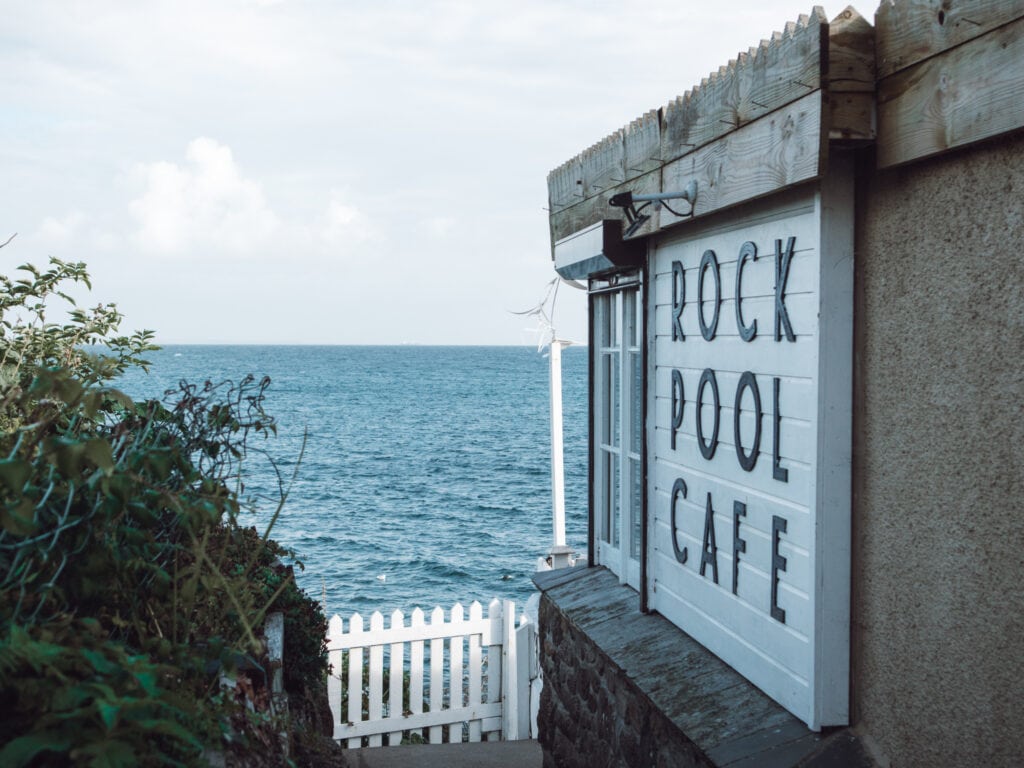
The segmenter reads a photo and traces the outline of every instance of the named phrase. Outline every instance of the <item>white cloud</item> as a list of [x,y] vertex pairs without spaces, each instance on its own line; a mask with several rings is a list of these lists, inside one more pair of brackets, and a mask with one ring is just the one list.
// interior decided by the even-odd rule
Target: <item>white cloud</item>
[[244,176],[235,161],[231,149],[209,138],[201,137],[189,142],[183,166],[165,161],[138,165],[135,173],[144,185],[143,193],[129,204],[129,208],[138,225],[135,235],[136,245],[148,252],[185,255],[197,249],[209,249],[236,255],[263,249],[280,226],[278,218],[268,205],[261,184]]
[[46,247],[64,247],[72,244],[81,238],[83,229],[86,222],[86,216],[80,211],[75,210],[60,218],[49,216],[45,217],[34,235],[36,241]]
[[439,238],[443,238],[447,236],[455,229],[457,222],[453,217],[433,217],[424,220],[422,224],[426,230],[432,237]]
[[322,240],[329,245],[341,245],[374,239],[375,234],[367,216],[363,211],[343,201],[342,196],[335,190],[325,212],[321,233]]

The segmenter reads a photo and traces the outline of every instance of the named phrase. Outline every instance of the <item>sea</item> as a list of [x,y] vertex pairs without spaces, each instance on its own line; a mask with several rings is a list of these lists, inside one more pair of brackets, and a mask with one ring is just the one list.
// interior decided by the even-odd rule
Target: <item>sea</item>
[[[135,399],[162,398],[182,382],[230,385],[248,375],[271,378],[263,407],[277,420],[276,438],[249,437],[254,449],[242,463],[246,497],[255,497],[255,510],[244,512],[241,522],[265,532],[274,512],[278,473],[292,486],[270,536],[295,553],[297,585],[326,605],[327,615],[411,610],[512,598],[521,608],[534,591],[531,579],[537,560],[552,546],[549,357],[537,347],[169,345],[147,355],[150,371],[130,370],[115,385]],[[567,544],[586,554],[587,412],[587,349],[568,347],[562,354],[566,520]]]

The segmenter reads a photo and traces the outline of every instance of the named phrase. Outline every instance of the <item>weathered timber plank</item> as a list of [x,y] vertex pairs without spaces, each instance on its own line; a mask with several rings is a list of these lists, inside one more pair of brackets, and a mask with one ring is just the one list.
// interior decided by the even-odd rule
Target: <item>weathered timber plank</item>
[[[611,207],[607,201],[618,192],[630,190],[636,193],[653,193],[661,190],[661,169],[629,179],[626,183],[617,185],[567,208],[559,209],[553,208],[550,216],[552,244],[565,237],[603,219],[625,219],[623,209]],[[657,231],[658,221],[658,213],[648,208],[643,213],[652,213],[652,219],[637,231],[637,237]]]
[[784,32],[779,32],[713,73],[698,86],[672,101],[665,109],[662,136],[661,157],[667,163],[820,88],[823,54],[827,49],[827,21],[822,9],[816,6],[809,15],[802,15],[797,22],[787,23]]
[[661,127],[662,115],[660,109],[650,111],[641,117],[635,120],[625,129],[624,144],[626,173],[633,176],[646,173],[659,168],[661,164]]
[[[702,215],[762,196],[817,177],[824,171],[827,142],[822,134],[822,93],[817,91],[727,136],[664,167],[662,185],[665,190],[683,189],[692,178],[698,183],[695,215]],[[659,226],[663,227],[681,220],[663,209],[660,214]]]
[[1024,0],[894,0],[883,0],[875,15],[877,68],[879,77],[884,78],[953,47],[985,34],[1024,15]]
[[622,183],[626,180],[624,161],[624,130],[619,130],[596,144],[581,155],[582,191],[584,198],[589,198],[603,193],[608,189]]
[[894,166],[1005,133],[1024,126],[1024,17],[880,81],[878,99],[878,143],[877,164],[879,168]]
[[828,63],[828,89],[833,92],[873,92],[875,88],[875,71],[874,28],[852,6],[848,6],[829,23]]
[[582,183],[582,165],[579,155],[568,161],[549,173],[548,177],[549,203],[552,212],[577,204],[583,200]]
[[827,96],[829,109],[828,122],[830,140],[849,142],[870,142],[876,137],[874,29],[856,10],[849,6],[829,23]]

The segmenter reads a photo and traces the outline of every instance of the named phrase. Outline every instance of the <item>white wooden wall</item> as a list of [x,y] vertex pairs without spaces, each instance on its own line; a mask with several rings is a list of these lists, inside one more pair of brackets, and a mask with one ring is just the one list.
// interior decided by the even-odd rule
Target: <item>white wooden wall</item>
[[[852,334],[852,199],[847,212],[836,208],[847,187],[833,180],[820,189],[776,196],[776,202],[745,206],[744,213],[688,227],[654,245],[651,261],[653,294],[649,307],[648,454],[648,603],[813,727],[847,722],[849,594],[850,426]],[[750,472],[738,462],[734,433],[735,395],[743,372],[752,372],[761,397],[760,449]],[[720,270],[721,300],[717,330],[710,342],[700,334],[697,300],[701,258],[708,249],[715,252]],[[719,434],[714,456],[708,461],[698,449],[696,399],[703,370],[714,370],[719,392]],[[776,341],[774,332],[776,240],[785,248],[790,237],[796,238],[783,301],[796,339]],[[756,335],[750,342],[740,339],[735,310],[736,267],[741,246],[749,240],[757,246],[757,260],[746,259],[742,276],[742,308],[744,324],[758,323]],[[684,338],[673,340],[673,262],[681,262],[686,279],[681,322]],[[746,390],[740,404],[740,436],[745,453],[751,452],[756,428],[751,390]],[[672,370],[680,372],[683,383],[683,417],[672,449]],[[785,482],[773,476],[774,380],[779,379],[779,465],[789,473]],[[737,530],[746,550],[739,553],[735,595],[733,591],[734,503],[746,505]],[[715,420],[711,386],[707,386],[700,415],[707,443]],[[712,320],[715,291],[711,270],[704,270],[704,312],[706,323]],[[705,538],[713,533],[718,574],[716,585],[711,561],[700,574]],[[672,492],[677,479],[683,479],[687,493],[676,500],[675,534],[672,530]],[[771,531],[775,517],[786,521],[775,550]],[[772,582],[777,579],[776,608],[785,612],[784,621],[772,612]],[[713,512],[712,530],[705,531],[709,493]],[[672,535],[687,561],[681,564],[672,543]]]

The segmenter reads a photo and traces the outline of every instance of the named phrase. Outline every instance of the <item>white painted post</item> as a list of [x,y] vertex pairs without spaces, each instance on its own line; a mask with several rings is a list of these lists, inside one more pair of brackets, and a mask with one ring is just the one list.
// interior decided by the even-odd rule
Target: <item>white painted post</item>
[[[486,701],[490,703],[503,702],[502,681],[502,641],[503,631],[501,603],[495,598],[488,605],[488,615],[491,625],[491,639],[493,644],[488,646],[487,659],[487,678]],[[498,740],[501,735],[500,731],[488,731],[486,735],[486,741]]]
[[[452,636],[449,640],[449,657],[450,661],[449,670],[450,675],[449,692],[449,709],[456,709],[464,707],[463,696],[463,656],[464,636]],[[451,613],[451,623],[457,626],[464,623],[464,608],[459,602],[453,606]],[[461,724],[451,724],[449,728],[449,742],[462,742],[462,731]]]
[[[348,663],[348,721],[352,723],[359,723],[362,719],[362,685],[363,651],[362,646],[357,646],[350,649]],[[363,619],[359,613],[354,613],[350,619],[349,634],[355,636],[363,634]],[[348,740],[348,748],[357,748],[361,746],[361,738],[355,737]]]
[[[379,643],[379,639],[384,629],[384,620],[382,614],[378,611],[373,611],[370,622],[370,630],[374,643],[369,650],[369,683],[368,720],[377,721],[382,718],[383,698],[383,645]],[[382,746],[382,734],[374,734],[369,737],[368,745],[372,747]]]
[[519,693],[516,683],[518,660],[515,625],[515,602],[505,599],[502,609],[503,618],[502,645],[503,666],[502,683],[502,725],[503,739],[511,741],[520,739],[517,714]]
[[[414,715],[422,713],[424,649],[424,640],[418,640],[410,642],[410,712]],[[418,607],[413,610],[411,618],[411,627],[424,627],[425,623],[423,611]],[[422,734],[421,729],[416,729],[416,733]]]
[[[403,715],[404,650],[404,642],[395,642],[390,645],[389,718]],[[404,628],[404,615],[401,610],[396,610],[392,613],[390,627],[392,631]],[[388,734],[388,746],[398,746],[402,741],[402,731],[395,731]]]
[[[473,633],[469,637],[469,697],[468,706],[472,708],[479,704],[483,703],[482,692],[481,635]],[[469,742],[481,742],[482,727],[480,720],[473,720],[469,726]],[[482,605],[477,601],[472,601],[470,608],[470,621],[476,622],[482,619]]]
[[[333,726],[332,730],[336,731],[340,724],[340,718],[342,707],[342,674],[343,654],[342,650],[330,650],[327,655],[331,670],[327,683],[329,705],[332,715]],[[328,626],[328,648],[333,645],[332,640],[339,639],[343,633],[343,622],[340,616],[336,614],[330,620]]]
[[[440,712],[443,708],[443,695],[444,691],[443,678],[444,646],[444,638],[436,637],[430,640],[430,712]],[[432,630],[442,629],[445,622],[443,609],[439,605],[432,611],[430,623]],[[434,744],[443,743],[443,725],[429,727],[429,743]]]
[[516,653],[516,661],[514,669],[513,685],[516,691],[516,704],[513,718],[516,723],[517,739],[530,739],[530,717],[531,693],[530,680],[531,640],[534,629],[527,616],[523,614],[520,619],[519,626],[513,631],[514,645]]
[[565,521],[564,475],[561,365],[561,354],[563,347],[569,346],[571,342],[556,339],[552,339],[550,346],[551,455],[553,522],[553,544],[549,552],[552,570],[571,566],[570,557],[573,550],[566,545]]

